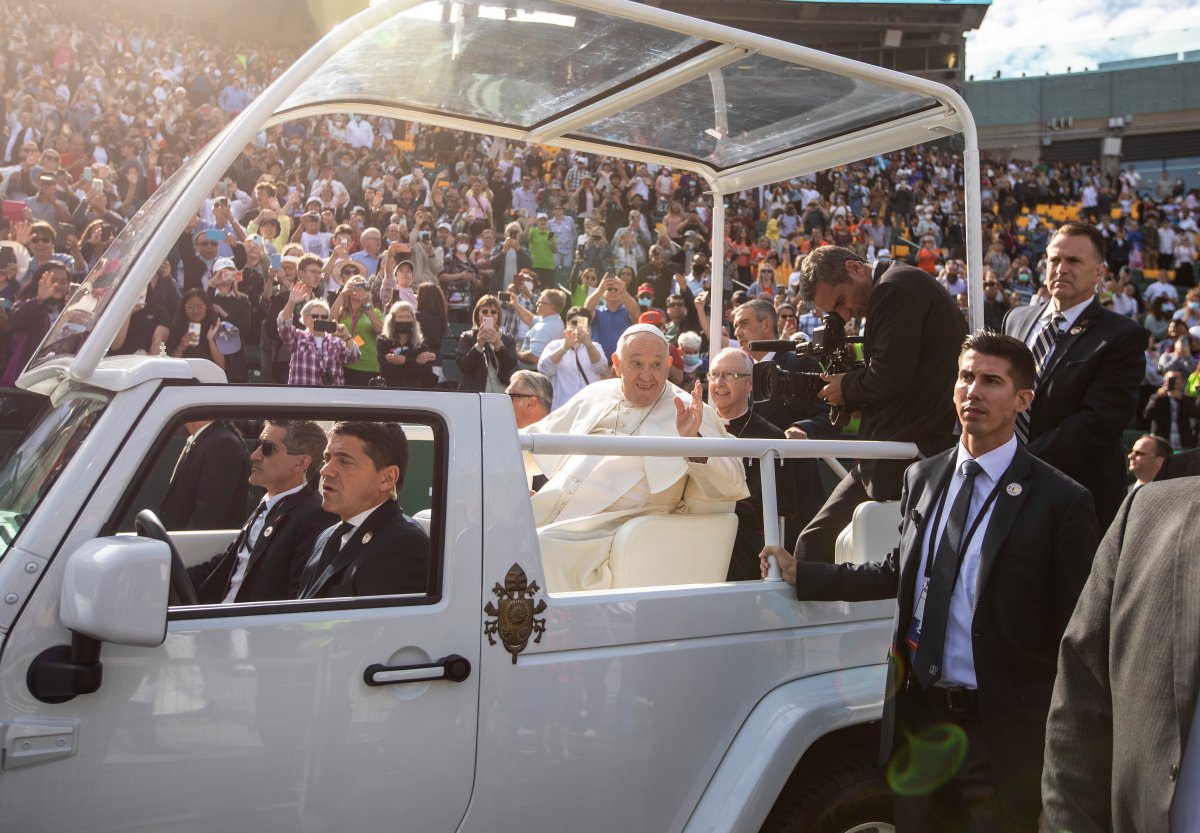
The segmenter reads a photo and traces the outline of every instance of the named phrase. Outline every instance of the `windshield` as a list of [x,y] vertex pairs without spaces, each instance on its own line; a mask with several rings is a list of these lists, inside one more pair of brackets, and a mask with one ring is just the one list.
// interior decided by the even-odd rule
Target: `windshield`
[[16,444],[0,464],[0,559],[8,551],[26,521],[87,437],[109,401],[105,395],[94,392],[75,392],[56,404],[49,404]]
[[[27,369],[32,369],[52,359],[76,355],[103,311],[109,299],[129,273],[132,265],[150,237],[161,224],[166,211],[177,201],[198,168],[209,155],[210,147],[196,154],[170,177],[146,202],[122,230],[76,290],[29,362]],[[151,267],[141,272],[147,282],[155,270]],[[221,141],[221,135],[212,142]]]

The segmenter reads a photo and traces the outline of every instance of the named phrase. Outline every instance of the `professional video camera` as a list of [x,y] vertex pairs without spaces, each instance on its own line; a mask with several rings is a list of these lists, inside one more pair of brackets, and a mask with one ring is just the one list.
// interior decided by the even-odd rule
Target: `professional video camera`
[[[827,313],[822,320],[822,325],[814,330],[812,342],[794,342],[789,340],[755,341],[749,343],[748,350],[756,351],[794,352],[798,355],[814,357],[828,375],[841,374],[861,365],[853,346],[863,340],[858,337],[848,338],[845,333],[845,321],[835,313]],[[756,402],[780,400],[789,405],[810,406],[826,383],[821,378],[820,373],[785,370],[772,361],[759,361],[753,367],[752,396]],[[844,423],[845,416],[838,407],[830,407],[830,417],[836,428]]]

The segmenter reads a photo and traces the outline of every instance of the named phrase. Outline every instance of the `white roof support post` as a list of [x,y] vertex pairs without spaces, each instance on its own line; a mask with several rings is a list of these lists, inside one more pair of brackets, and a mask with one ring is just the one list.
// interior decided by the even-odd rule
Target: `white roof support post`
[[968,298],[969,328],[973,331],[984,327],[983,310],[984,297],[983,290],[983,257],[980,155],[975,125],[970,117],[962,119],[964,143],[965,231]]
[[710,181],[712,187],[713,197],[710,270],[711,274],[711,284],[709,292],[710,306],[710,335],[709,354],[710,358],[720,351],[724,345],[723,314],[723,290],[725,279],[723,272],[724,255],[725,196],[716,185]]

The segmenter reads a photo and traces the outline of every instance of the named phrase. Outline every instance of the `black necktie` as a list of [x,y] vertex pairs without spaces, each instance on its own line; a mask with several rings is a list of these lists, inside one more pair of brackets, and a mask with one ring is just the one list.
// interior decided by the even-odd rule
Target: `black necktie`
[[308,582],[302,593],[302,597],[307,597],[336,556],[340,550],[343,537],[354,528],[352,524],[342,521],[334,530],[325,543],[315,569],[312,573]]
[[[1065,315],[1055,312],[1041,329],[1035,341],[1032,351],[1035,362],[1036,372],[1033,389],[1036,394],[1039,383],[1061,333],[1060,327],[1066,320]],[[1029,408],[1019,414],[1016,425],[1016,433],[1020,440],[1027,443],[1029,438],[1031,404]]]
[[238,546],[238,551],[243,545],[248,551],[252,550],[257,540],[251,540],[252,527],[265,512],[267,505],[267,501],[263,499],[242,530],[242,539]]
[[940,679],[946,629],[950,604],[960,564],[975,479],[984,469],[975,461],[968,459],[962,465],[964,481],[954,500],[936,554],[926,598],[918,646],[913,659],[913,675],[923,688],[928,688]]

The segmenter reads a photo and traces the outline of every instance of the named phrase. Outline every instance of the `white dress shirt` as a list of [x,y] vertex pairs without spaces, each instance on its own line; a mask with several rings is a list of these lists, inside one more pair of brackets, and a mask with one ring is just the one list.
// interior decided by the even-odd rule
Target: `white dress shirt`
[[230,583],[230,588],[222,603],[227,604],[233,603],[245,577],[251,552],[261,534],[268,515],[280,500],[301,490],[304,483],[294,488],[263,500],[255,510],[257,515],[243,541],[242,545],[237,553],[237,564]]
[[[1092,303],[1093,298],[1089,297],[1088,299],[1061,312],[1065,319],[1059,326],[1059,334],[1070,330],[1087,306]],[[1057,311],[1052,302],[1047,304],[1037,322],[1026,339],[1026,345],[1032,350],[1043,327]]]
[[[965,542],[966,549],[951,599],[946,628],[940,685],[977,688],[971,633],[977,594],[982,545],[995,503],[991,502],[970,540]],[[1005,444],[974,459],[960,443],[957,449],[954,471],[942,501],[942,509],[936,531],[931,525],[926,530],[922,544],[920,565],[917,572],[916,597],[920,594],[925,578],[931,543],[935,546],[941,541],[950,511],[957,495],[965,480],[962,470],[965,461],[973,458],[984,470],[977,475],[964,534],[971,529],[985,502],[1013,460],[1017,447],[1015,434]]]

